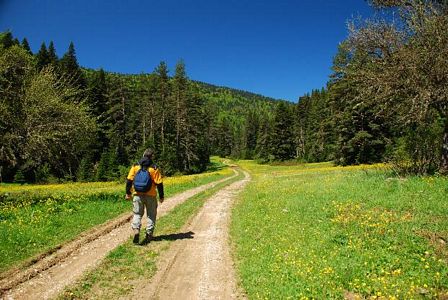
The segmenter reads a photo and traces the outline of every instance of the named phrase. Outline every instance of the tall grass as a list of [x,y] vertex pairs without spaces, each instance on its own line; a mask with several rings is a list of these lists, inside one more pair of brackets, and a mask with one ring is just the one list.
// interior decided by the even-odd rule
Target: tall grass
[[253,174],[253,181],[244,192],[234,209],[231,230],[237,264],[243,287],[251,299],[364,299],[420,299],[443,297],[448,291],[448,252],[446,246],[448,238],[448,179],[444,177],[415,177],[403,178],[389,177],[383,166],[342,168],[316,164],[299,166],[260,166],[248,161],[240,163]]

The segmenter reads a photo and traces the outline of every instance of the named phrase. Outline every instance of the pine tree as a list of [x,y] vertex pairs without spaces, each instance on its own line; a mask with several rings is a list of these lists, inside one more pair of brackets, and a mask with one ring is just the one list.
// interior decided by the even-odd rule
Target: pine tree
[[30,47],[28,42],[26,38],[23,38],[21,45],[22,47],[23,48],[30,54],[32,55],[33,54]]
[[141,138],[145,148],[150,147],[154,148],[156,144],[155,142],[158,119],[156,115],[156,107],[158,104],[156,101],[156,92],[157,94],[156,80],[155,76],[149,75],[144,75],[142,84],[141,89],[141,95],[139,101],[139,105],[144,107],[147,109],[141,110],[141,128],[139,128],[142,134]]
[[109,148],[115,147],[126,140],[127,140],[127,115],[128,111],[127,107],[129,102],[130,92],[126,84],[126,81],[121,77],[111,78],[111,79],[107,86],[108,94],[108,110],[106,115],[107,117],[104,122],[104,127],[108,129]]
[[246,117],[245,130],[244,138],[245,136],[245,148],[244,146],[245,151],[244,158],[248,159],[252,159],[254,155],[255,150],[257,143],[258,138],[259,122],[259,116],[258,118],[257,113],[255,110],[251,110],[247,113]]
[[77,176],[76,177],[78,181],[84,182],[88,182],[93,180],[94,178],[94,167],[93,160],[91,156],[92,155],[87,155],[82,159],[78,168]]
[[177,162],[177,168],[181,171],[185,171],[189,168],[190,160],[189,158],[192,154],[189,148],[190,143],[186,141],[188,128],[187,119],[188,114],[187,109],[188,109],[187,104],[188,99],[187,90],[188,80],[186,76],[185,64],[181,61],[176,64],[175,74],[173,78],[172,91],[173,100],[175,107],[175,123],[176,141],[175,139]]
[[98,161],[100,158],[102,150],[108,148],[109,142],[108,133],[110,125],[108,121],[108,89],[106,81],[106,75],[103,69],[99,69],[101,70],[94,72],[92,79],[89,81],[87,103],[89,107],[89,111],[96,119],[97,124],[96,141],[94,146],[93,144],[94,160]]
[[270,121],[267,117],[261,121],[258,133],[257,144],[255,150],[256,154],[255,157],[259,160],[263,162],[267,162],[273,160],[272,153],[274,146],[272,140],[273,135],[272,134],[272,126]]
[[110,163],[109,151],[105,150],[102,154],[101,157],[100,161],[99,161],[96,174],[96,178],[94,178],[98,181],[106,181],[108,180],[109,170],[109,161]]
[[217,135],[218,133],[218,152],[217,154],[222,157],[227,157],[231,155],[233,147],[234,147],[233,128],[232,123],[229,117],[228,116],[224,116],[219,122]]
[[59,62],[61,73],[68,77],[71,86],[81,89],[86,89],[86,80],[82,71],[77,61],[74,45],[72,41],[69,46],[68,50],[63,56]]
[[156,98],[157,106],[159,110],[160,120],[160,142],[156,140],[157,144],[160,144],[161,154],[164,155],[166,144],[165,140],[167,135],[168,120],[167,116],[168,114],[167,110],[169,107],[169,98],[170,90],[168,73],[168,69],[166,63],[162,61],[156,69],[154,73],[156,77],[156,89],[157,87]]
[[188,89],[186,101],[186,118],[185,135],[183,138],[183,148],[185,152],[185,163],[184,167],[186,172],[191,173],[197,173],[205,170],[208,163],[210,154],[206,132],[209,125],[203,109],[204,104],[204,100],[196,89],[187,82],[187,87]]
[[288,160],[294,158],[295,151],[295,147],[292,134],[293,120],[292,115],[288,107],[285,102],[280,102],[277,106],[275,112],[274,125],[272,138],[271,138],[273,145],[272,144],[273,149],[272,153],[275,159],[276,160],[283,161]]
[[363,89],[358,79],[358,76],[352,77],[353,72],[357,72],[357,68],[364,68],[366,56],[359,51],[349,55],[347,48],[347,44],[342,44],[335,58],[333,68],[335,72],[329,90],[329,97],[334,114],[333,118],[336,125],[337,137],[337,141],[335,151],[336,162],[342,165],[369,163],[377,162],[383,160],[387,145],[391,135],[388,122],[382,117],[375,113],[377,103],[366,101],[360,101],[360,95]]
[[14,45],[15,43],[12,33],[9,31],[5,31],[7,32],[0,33],[0,45],[1,45],[6,49]]
[[48,53],[49,63],[53,65],[54,66],[56,66],[58,62],[58,58],[57,56],[55,47],[53,41],[50,41],[50,43],[48,47]]
[[37,68],[39,71],[50,63],[50,59],[45,42],[43,42],[37,54],[36,53],[37,64]]

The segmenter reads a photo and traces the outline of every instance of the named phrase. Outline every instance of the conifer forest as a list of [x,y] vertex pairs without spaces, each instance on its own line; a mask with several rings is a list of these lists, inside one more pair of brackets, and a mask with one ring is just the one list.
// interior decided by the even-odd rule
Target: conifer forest
[[[372,0],[373,7],[384,12],[385,17],[349,22],[347,39],[340,44],[333,59],[332,74],[326,86],[299,96],[297,102],[289,102],[243,91],[196,81],[187,75],[188,62],[180,61],[173,67],[162,61],[150,74],[121,74],[86,68],[78,64],[75,45],[42,44],[38,52],[33,53],[26,39],[19,41],[10,30],[0,34],[0,174],[2,182],[107,181],[122,178],[147,147],[155,148],[156,160],[165,175],[198,173],[205,170],[211,155],[241,159],[255,159],[264,163],[293,161],[308,162],[332,161],[340,165],[351,165],[387,162],[400,174],[448,174],[448,0]],[[68,47],[61,58],[56,53],[56,47]],[[393,11],[395,17],[393,21],[387,16]]]

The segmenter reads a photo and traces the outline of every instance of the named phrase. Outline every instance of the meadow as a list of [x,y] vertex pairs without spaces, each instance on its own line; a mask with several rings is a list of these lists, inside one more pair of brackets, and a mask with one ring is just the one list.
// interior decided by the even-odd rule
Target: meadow
[[[74,183],[43,185],[28,185],[0,184],[0,258],[0,273],[13,267],[18,266],[38,255],[76,238],[81,233],[96,226],[132,210],[132,203],[124,200],[125,183],[107,182],[95,182],[91,183]],[[210,172],[194,175],[170,177],[164,178],[165,196],[169,197],[177,193],[232,175],[233,171],[214,160]]]
[[238,274],[243,288],[250,299],[448,299],[448,252],[446,244],[448,240],[448,177],[416,177],[400,178],[395,176],[382,165],[341,167],[334,167],[330,163],[281,166],[258,165],[251,161],[239,161],[240,165],[251,173],[253,180],[243,192],[234,207],[231,226],[231,234]]

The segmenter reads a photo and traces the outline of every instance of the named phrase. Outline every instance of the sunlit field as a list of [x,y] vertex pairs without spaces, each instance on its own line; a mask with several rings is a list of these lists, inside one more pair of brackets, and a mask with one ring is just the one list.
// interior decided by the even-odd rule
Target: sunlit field
[[240,165],[252,173],[253,180],[243,193],[234,208],[231,231],[238,271],[242,285],[250,299],[435,299],[448,296],[448,253],[446,244],[448,240],[448,179],[441,177],[420,177],[398,178],[391,175],[385,165],[334,167],[329,163],[292,166],[279,166],[259,165],[250,161],[241,161]]
[[[0,185],[0,272],[34,256],[72,239],[82,232],[116,217],[125,212],[131,212],[131,202],[124,200],[125,183],[101,182],[92,183],[74,183],[47,185],[14,185],[8,184]],[[232,175],[233,171],[220,165],[214,164],[214,171],[196,175],[169,177],[164,179],[165,191],[167,197],[194,187]]]

